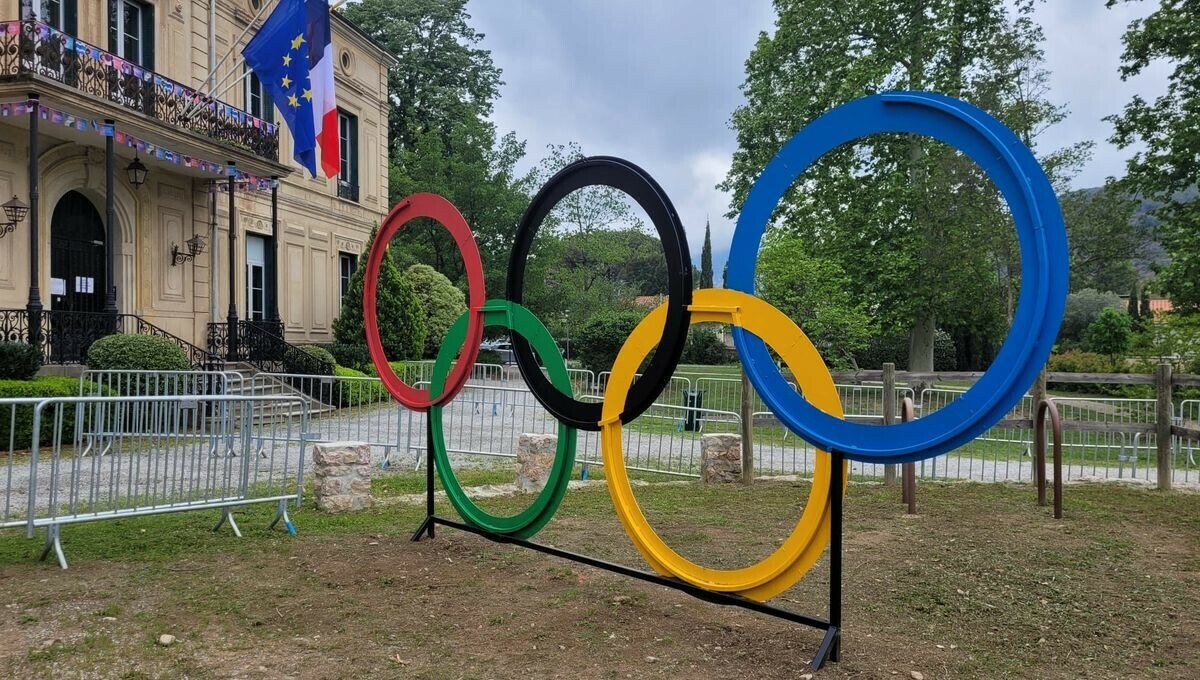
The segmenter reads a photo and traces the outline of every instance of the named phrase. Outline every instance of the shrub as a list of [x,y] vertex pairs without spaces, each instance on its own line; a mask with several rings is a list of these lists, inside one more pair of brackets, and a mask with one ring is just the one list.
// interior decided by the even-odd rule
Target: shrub
[[[394,373],[398,376],[404,378],[405,362],[401,361],[390,361],[389,365]],[[379,373],[374,363],[371,363],[363,369],[363,373],[369,376],[378,377]]]
[[1119,356],[1127,352],[1130,348],[1133,334],[1132,321],[1127,312],[1106,307],[1088,327],[1085,334],[1085,340],[1087,347],[1090,351],[1101,353],[1109,356],[1114,366]]
[[86,359],[87,367],[96,370],[139,370],[162,371],[187,371],[193,369],[185,352],[172,340],[157,336],[133,334],[120,334],[107,336],[96,340],[88,350]]
[[[1114,366],[1110,358],[1101,354],[1076,350],[1071,350],[1063,353],[1051,355],[1047,362],[1046,371],[1054,373],[1130,373],[1137,372],[1124,365]],[[1049,383],[1048,387],[1059,391],[1085,393],[1098,393],[1119,398],[1148,398],[1153,396],[1153,387],[1148,385],[1130,385],[1075,383]]]
[[[424,309],[412,286],[389,256],[385,256],[381,265],[376,304],[382,345],[390,360],[417,359],[423,354],[427,332]],[[341,313],[334,323],[335,338],[339,344],[362,345],[366,343],[363,316],[363,304],[364,279],[369,250],[360,260],[360,265],[353,275],[342,303]]]
[[[56,376],[47,376],[30,380],[0,380],[0,398],[34,397],[39,398],[74,397],[80,394],[80,381],[75,378]],[[10,441],[17,450],[28,448],[32,442],[32,432],[34,405],[23,405],[4,409],[0,416],[0,440],[6,447]],[[41,445],[50,445],[54,438],[55,411],[48,407],[44,411],[40,428],[39,441]],[[68,440],[74,434],[76,407],[69,407],[62,410],[62,431]],[[84,394],[104,394],[97,386],[84,383]]]
[[42,356],[40,350],[33,346],[18,342],[0,342],[0,380],[30,380],[42,366]]
[[721,365],[729,362],[729,357],[727,349],[717,333],[709,328],[699,327],[693,327],[689,332],[687,343],[683,354],[682,363],[700,365]]
[[427,358],[435,357],[447,332],[460,315],[467,310],[465,294],[452,284],[449,279],[428,265],[416,264],[408,268],[405,273],[412,285],[415,293],[424,310],[426,331],[423,356]]
[[351,344],[329,343],[317,346],[328,351],[335,361],[337,365],[356,369],[365,372],[373,363],[368,349],[365,344]]
[[[340,407],[356,406],[385,401],[390,397],[381,382],[373,380],[337,380],[337,399]],[[363,378],[368,377],[365,373],[349,368],[337,366],[334,374],[339,378]]]
[[308,345],[289,348],[283,356],[284,369],[286,373],[298,375],[317,375],[328,376],[333,375],[337,363],[332,354],[327,350],[315,345]]
[[487,364],[502,365],[504,362],[499,352],[495,350],[486,349],[479,352],[476,364]]
[[605,311],[597,314],[584,324],[576,341],[576,352],[582,366],[597,373],[610,370],[621,348],[642,318],[642,314],[634,311]]

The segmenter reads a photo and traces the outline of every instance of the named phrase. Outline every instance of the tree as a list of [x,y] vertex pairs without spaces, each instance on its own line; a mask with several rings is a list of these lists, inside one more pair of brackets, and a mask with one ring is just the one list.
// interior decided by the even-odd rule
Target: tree
[[595,372],[610,371],[619,352],[642,318],[643,314],[633,311],[605,311],[597,314],[588,321],[579,332],[575,345],[576,355],[583,367]]
[[447,332],[461,314],[467,310],[465,294],[453,285],[448,278],[427,265],[419,264],[408,268],[405,273],[407,278],[411,283],[415,293],[423,308],[426,327],[426,335],[423,354],[425,358],[435,357]]
[[[1200,136],[1195,132],[1200,126],[1200,50],[1196,49],[1196,30],[1200,23],[1200,3],[1172,0],[1163,2],[1150,16],[1132,21],[1123,37],[1124,48],[1120,73],[1123,80],[1135,77],[1153,63],[1166,62],[1171,68],[1166,92],[1152,102],[1135,95],[1121,114],[1107,118],[1116,127],[1111,141],[1121,147],[1140,146],[1127,163],[1127,175],[1123,181],[1134,194],[1163,203],[1153,214],[1159,221],[1157,237],[1171,257],[1170,261],[1158,274],[1158,286],[1170,298],[1176,311],[1200,314],[1200,207],[1194,188],[1200,173]],[[1107,6],[1112,7],[1119,0],[1108,0]]]
[[[412,286],[389,256],[385,256],[381,263],[376,306],[381,343],[390,361],[421,358],[423,352],[427,331],[423,308]],[[363,314],[364,278],[370,251],[369,245],[351,278],[349,287],[342,301],[341,312],[334,324],[335,339],[339,343],[349,345],[365,345],[366,341]],[[374,230],[368,243],[374,243]]]
[[702,249],[701,258],[700,274],[698,282],[698,288],[703,289],[714,288],[713,271],[712,250],[710,222],[706,221],[705,237]]
[[1141,318],[1139,302],[1139,292],[1136,286],[1131,290],[1127,303],[1126,310],[1136,327]]
[[808,254],[803,239],[785,234],[770,239],[762,251],[758,267],[758,282],[756,288],[763,299],[769,302],[798,324],[822,354],[826,362],[837,369],[854,366],[854,353],[864,348],[874,333],[874,325],[863,302],[855,299],[851,292],[847,275],[838,263]]
[[1120,309],[1122,303],[1119,296],[1114,293],[1107,292],[1103,293],[1094,289],[1085,289],[1068,295],[1063,321],[1059,336],[1059,341],[1073,342],[1077,343],[1085,341],[1085,333],[1092,322],[1106,309]]
[[681,363],[695,365],[720,365],[729,362],[729,351],[714,329],[706,327],[710,324],[703,324],[690,328]]
[[1118,357],[1130,349],[1133,333],[1131,320],[1128,314],[1118,309],[1106,308],[1088,325],[1085,338],[1087,349],[1094,352],[1108,355],[1113,366],[1117,365]]
[[1113,182],[1103,188],[1069,192],[1061,196],[1060,201],[1067,229],[1070,252],[1070,290],[1090,288],[1102,291],[1126,292],[1136,287],[1138,277],[1132,261],[1140,246],[1140,235],[1134,224],[1134,213],[1138,205]]
[[[976,165],[951,148],[915,135],[877,135],[832,152],[809,169],[776,209],[775,227],[802,235],[815,255],[840,263],[855,299],[864,301],[882,326],[910,330],[910,364],[913,370],[931,371],[938,325],[964,335],[979,336],[983,345],[997,344],[1011,313],[1020,278],[1019,254],[1009,217],[996,191]],[[1034,0],[986,0],[867,0],[848,5],[816,0],[775,0],[778,17],[774,34],[761,34],[747,62],[743,91],[747,103],[731,119],[739,145],[722,188],[732,192],[731,210],[736,213],[761,169],[791,135],[826,110],[867,93],[891,89],[932,90],[969,100],[1002,119],[1031,147],[1044,128],[1062,119],[1066,112],[1045,99],[1048,76],[1041,66],[1041,31],[1031,18]],[[1063,180],[1087,153],[1087,144],[1040,155],[1055,179]]]
[[1148,285],[1142,289],[1140,305],[1140,317],[1153,321],[1154,315],[1151,303],[1151,293]]

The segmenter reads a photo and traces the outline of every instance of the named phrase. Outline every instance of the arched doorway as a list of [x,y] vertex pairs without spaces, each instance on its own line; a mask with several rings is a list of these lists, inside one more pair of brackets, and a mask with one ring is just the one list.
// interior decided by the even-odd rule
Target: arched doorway
[[107,282],[105,276],[106,243],[105,227],[100,215],[89,199],[79,192],[69,191],[59,201],[54,210],[51,223],[51,282],[50,301],[52,311],[77,312],[99,312],[103,310]]

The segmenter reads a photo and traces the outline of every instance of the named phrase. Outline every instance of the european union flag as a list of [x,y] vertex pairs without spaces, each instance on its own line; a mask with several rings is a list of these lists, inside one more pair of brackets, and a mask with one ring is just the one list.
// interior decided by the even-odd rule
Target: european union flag
[[[313,88],[310,76],[311,67],[320,59],[322,53],[313,54],[309,42],[310,32],[305,0],[282,0],[243,51],[247,63],[256,74],[292,133],[295,159],[315,176],[317,172],[316,151],[317,143],[314,117]],[[326,22],[329,8],[325,5]]]

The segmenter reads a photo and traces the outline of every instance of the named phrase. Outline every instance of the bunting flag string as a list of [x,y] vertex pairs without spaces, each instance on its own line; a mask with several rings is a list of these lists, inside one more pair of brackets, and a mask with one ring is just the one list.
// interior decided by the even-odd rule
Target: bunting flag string
[[[39,103],[39,120],[83,132],[94,132],[106,137],[113,137],[115,144],[133,149],[139,154],[172,164],[199,170],[204,173],[220,176],[228,176],[228,164],[207,160],[179,152],[116,129],[116,125],[76,115]],[[238,189],[242,191],[269,191],[272,185],[272,180],[235,169]],[[28,100],[10,102],[0,102],[0,118],[26,117],[32,109],[32,102]],[[223,184],[217,183],[220,187],[217,191],[227,191]]]

